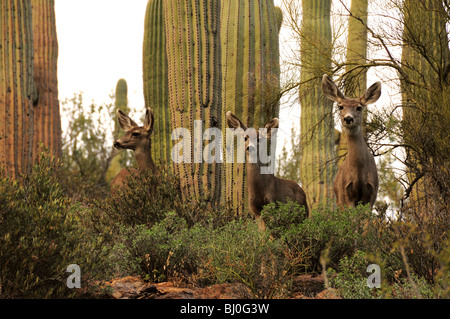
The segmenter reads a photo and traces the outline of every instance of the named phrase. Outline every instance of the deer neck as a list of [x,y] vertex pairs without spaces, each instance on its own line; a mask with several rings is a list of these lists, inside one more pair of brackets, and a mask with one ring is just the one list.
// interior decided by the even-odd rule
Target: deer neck
[[253,163],[247,162],[248,182],[249,185],[251,189],[257,189],[261,188],[265,186],[269,183],[269,180],[275,175],[271,174],[262,174],[261,171],[261,166],[263,166],[259,163]]
[[363,136],[361,129],[357,130],[359,131],[353,132],[349,132],[347,129],[347,146],[348,150],[347,157],[349,161],[353,163],[361,164],[357,166],[362,166],[366,163],[368,150],[367,144]]
[[134,153],[135,153],[135,158],[138,165],[139,170],[142,171],[148,169],[152,171],[156,171],[156,166],[153,161],[151,153],[151,149],[150,142],[147,143],[141,147],[137,148]]

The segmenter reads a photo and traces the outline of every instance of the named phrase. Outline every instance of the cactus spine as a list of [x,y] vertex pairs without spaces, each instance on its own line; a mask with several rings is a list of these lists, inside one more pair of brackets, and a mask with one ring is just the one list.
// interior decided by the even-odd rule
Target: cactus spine
[[168,94],[166,48],[163,5],[163,0],[149,0],[146,9],[143,49],[143,71],[144,97],[146,106],[153,108],[155,120],[152,141],[152,156],[156,163],[170,165],[171,163],[171,132],[170,111],[168,103]]
[[34,108],[34,156],[38,155],[39,149],[41,142],[54,156],[60,157],[62,152],[61,137],[61,124],[58,94],[57,66],[58,52],[58,44],[56,31],[55,4],[55,0],[32,0],[32,21],[34,44],[34,82],[36,86],[37,94],[38,98]]
[[[208,164],[203,160],[202,151],[208,142],[202,142],[202,131],[214,127],[220,128],[221,118],[221,81],[220,58],[220,40],[219,25],[220,1],[168,0],[164,0],[164,13],[168,75],[168,92],[172,129],[179,128],[185,128],[193,135],[190,141],[190,158],[186,159],[191,162],[173,163],[175,173],[179,176],[183,196],[187,199],[203,196],[207,196],[213,206],[220,201],[221,187],[221,163]],[[202,130],[194,125],[194,120],[201,120]],[[192,141],[199,130],[198,141]],[[183,149],[183,155],[187,155],[189,150]],[[183,135],[183,139],[189,137]],[[215,152],[221,152],[217,148]]]
[[4,169],[11,178],[18,178],[20,174],[26,174],[31,168],[33,157],[33,103],[35,92],[33,84],[33,44],[31,0],[1,0],[0,5],[0,170]]
[[302,0],[303,18],[301,28],[301,84],[299,94],[301,109],[301,115],[300,119],[302,156],[300,163],[300,175],[303,186],[306,192],[309,205],[313,208],[328,198],[334,197],[332,189],[334,173],[332,162],[334,158],[334,128],[332,112],[332,103],[325,98],[321,91],[321,76],[331,69],[331,27],[330,16],[331,0]]
[[[250,127],[258,128],[274,117],[278,117],[279,109],[279,56],[278,35],[282,20],[281,9],[274,7],[273,0],[252,0],[248,1],[234,0],[222,1],[221,26],[222,64],[222,74],[223,84],[222,88],[223,106],[223,127],[226,127],[225,120],[226,112],[231,111]],[[225,199],[237,210],[238,214],[243,212],[248,203],[245,170],[245,164],[237,163],[236,158],[233,164],[227,163],[225,171]]]

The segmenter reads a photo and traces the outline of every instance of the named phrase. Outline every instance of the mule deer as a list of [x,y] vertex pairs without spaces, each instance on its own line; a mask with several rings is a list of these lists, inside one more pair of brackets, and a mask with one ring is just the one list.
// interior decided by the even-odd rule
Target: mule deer
[[322,79],[322,89],[325,96],[330,99],[338,103],[338,107],[340,111],[340,118],[343,130],[347,137],[348,152],[344,160],[339,168],[334,181],[334,191],[338,206],[343,207],[343,206],[354,207],[360,202],[364,205],[369,203],[371,209],[376,201],[378,186],[378,179],[377,170],[374,157],[368,147],[363,135],[362,127],[363,117],[363,109],[369,104],[376,102],[381,94],[381,83],[377,82],[368,88],[364,94],[359,98],[348,98],[341,92],[333,81],[325,74]]
[[153,161],[151,154],[151,137],[153,129],[154,118],[152,110],[147,107],[144,122],[144,126],[140,127],[127,115],[120,110],[117,110],[116,114],[118,119],[119,124],[125,132],[124,136],[114,142],[114,147],[118,149],[130,149],[134,151],[135,156],[138,166],[138,170],[132,168],[132,169],[123,168],[116,177],[112,180],[111,185],[112,190],[117,187],[121,187],[126,186],[128,177],[133,173],[141,172],[148,169],[156,174],[157,168]]
[[278,128],[279,122],[277,118],[271,120],[264,126],[267,130],[267,134],[262,134],[255,130],[247,130],[247,127],[234,114],[229,111],[226,115],[228,126],[234,129],[243,129],[235,131],[239,134],[244,135],[245,139],[247,179],[248,183],[248,191],[250,212],[254,215],[257,221],[259,229],[263,230],[267,227],[261,217],[261,211],[264,205],[276,202],[286,202],[288,198],[304,206],[307,214],[309,213],[306,199],[306,195],[302,188],[294,181],[280,179],[271,174],[261,174],[262,163],[258,157],[256,163],[252,163],[249,158],[255,155],[258,149],[261,138],[271,139],[271,128]]

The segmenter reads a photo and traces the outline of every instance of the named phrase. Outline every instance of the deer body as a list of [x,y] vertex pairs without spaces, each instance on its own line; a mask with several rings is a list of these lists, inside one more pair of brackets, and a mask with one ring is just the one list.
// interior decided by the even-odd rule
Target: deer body
[[146,110],[145,122],[143,127],[138,126],[135,122],[120,110],[117,111],[117,115],[120,125],[125,132],[125,135],[121,138],[115,141],[114,146],[118,149],[130,149],[134,151],[136,161],[138,165],[138,169],[132,168],[131,169],[123,168],[115,178],[111,181],[111,190],[118,187],[122,187],[126,186],[128,177],[132,174],[137,174],[145,170],[149,170],[157,174],[157,168],[153,161],[151,154],[151,136],[153,129],[153,113],[151,109]]
[[[272,174],[261,174],[263,165],[258,159],[254,162],[250,161],[250,156],[255,156],[258,148],[258,140],[261,138],[270,138],[270,129],[274,128],[278,128],[278,119],[274,118],[264,126],[268,131],[267,136],[260,136],[259,132],[255,132],[256,136],[252,137],[246,135],[246,163],[250,212],[254,215],[260,229],[265,230],[265,223],[260,217],[264,205],[277,202],[286,202],[288,198],[304,206],[307,214],[308,208],[306,200],[306,195],[302,188],[294,181],[280,179]],[[232,113],[228,111],[227,116],[228,127],[236,129],[241,127],[243,135],[248,128]]]
[[352,99],[344,96],[344,95],[331,80],[327,75],[323,75],[322,84],[323,91],[326,97],[338,103],[342,127],[346,134],[348,151],[346,157],[339,168],[334,181],[334,191],[338,206],[355,207],[358,203],[367,204],[372,208],[376,200],[378,188],[378,180],[377,169],[374,158],[366,143],[363,136],[362,127],[363,117],[362,112],[364,107],[369,104],[376,102],[381,94],[381,84],[378,82],[374,84],[367,90],[363,96],[358,99]]

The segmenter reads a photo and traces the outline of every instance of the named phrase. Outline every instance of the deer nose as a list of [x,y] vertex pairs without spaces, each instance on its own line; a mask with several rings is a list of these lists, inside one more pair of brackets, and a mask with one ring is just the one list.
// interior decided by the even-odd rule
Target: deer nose
[[250,145],[251,146],[247,146],[246,150],[249,152],[257,151],[256,150],[256,148],[255,147]]
[[347,117],[344,117],[344,121],[348,124],[350,124],[354,121],[353,117],[349,116],[345,116]]

